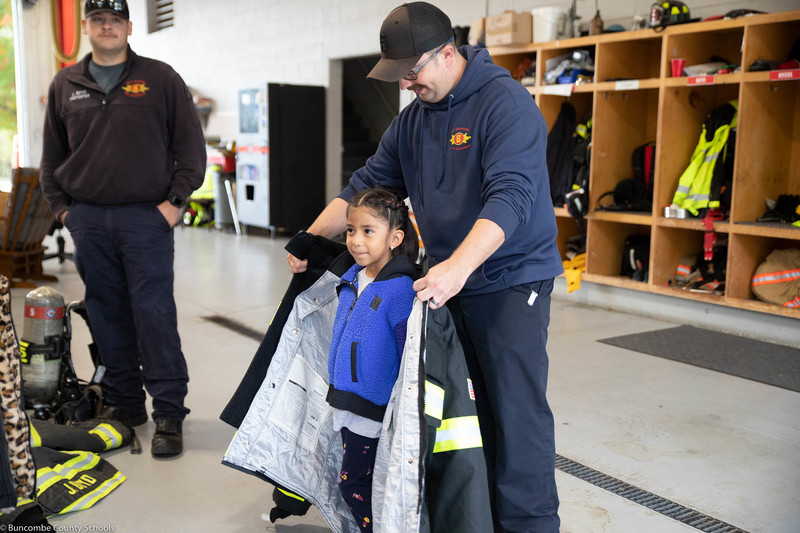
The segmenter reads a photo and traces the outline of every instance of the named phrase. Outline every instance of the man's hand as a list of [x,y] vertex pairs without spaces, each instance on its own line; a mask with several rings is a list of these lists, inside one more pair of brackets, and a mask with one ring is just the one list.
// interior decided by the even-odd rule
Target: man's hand
[[413,285],[413,289],[417,292],[417,298],[421,301],[427,301],[430,308],[434,309],[443,306],[445,302],[457,294],[463,287],[471,272],[457,265],[453,259],[449,259],[430,268],[426,276],[417,280]]
[[430,308],[435,309],[442,306],[462,289],[469,276],[473,272],[503,244],[505,237],[503,230],[495,223],[487,219],[478,219],[463,242],[448,259],[430,268],[427,275],[414,283],[413,288],[417,292],[417,296],[420,301],[428,301]]
[[292,255],[293,254],[288,254],[287,257],[288,265],[289,263],[291,273],[294,274],[301,273],[306,271],[308,266],[308,261],[299,259]]
[[181,209],[173,205],[167,200],[166,200],[156,206],[167,221],[170,227],[174,227],[177,223],[180,217]]

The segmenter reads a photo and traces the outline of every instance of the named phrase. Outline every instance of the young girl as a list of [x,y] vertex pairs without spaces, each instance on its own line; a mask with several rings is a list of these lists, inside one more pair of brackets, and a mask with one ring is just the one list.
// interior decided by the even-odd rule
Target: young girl
[[406,334],[406,325],[415,295],[412,285],[416,275],[415,261],[418,253],[418,241],[405,204],[391,192],[381,189],[369,189],[352,197],[347,209],[346,244],[356,263],[344,274],[339,290],[339,303],[335,319],[328,367],[330,384],[327,400],[333,408],[334,429],[341,429],[343,445],[343,459],[339,482],[340,490],[360,528],[372,532],[371,492],[373,468],[382,421],[392,388],[397,378]]

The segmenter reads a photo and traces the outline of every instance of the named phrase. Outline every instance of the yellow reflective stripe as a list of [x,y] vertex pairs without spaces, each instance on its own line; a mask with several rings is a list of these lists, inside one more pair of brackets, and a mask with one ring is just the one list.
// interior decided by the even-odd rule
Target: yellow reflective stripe
[[35,428],[33,424],[29,424],[30,430],[30,441],[32,447],[41,447],[42,443],[41,436]]
[[69,454],[76,455],[76,457],[64,463],[56,465],[50,468],[46,467],[37,469],[37,496],[45,490],[61,479],[71,479],[76,475],[95,466],[99,463],[100,459],[98,455],[87,452],[62,452]]
[[65,514],[72,511],[87,509],[93,506],[96,502],[104,497],[126,480],[126,477],[119,471],[111,478],[103,482],[100,486],[89,493],[72,504],[64,508],[59,514]]
[[106,423],[102,423],[88,432],[99,437],[105,442],[105,450],[109,450],[121,446],[123,438],[121,434],[111,425]]
[[18,340],[18,345],[20,352],[20,359],[21,363],[25,364],[29,363],[28,353],[28,349],[29,343],[21,339]]
[[[34,503],[34,500],[27,498],[22,498],[18,497],[16,508],[19,508],[25,505],[29,504]],[[4,530],[7,527],[4,525],[0,525],[0,531]],[[14,509],[14,507],[11,507],[7,509],[9,510],[9,511]],[[5,513],[0,513],[0,517],[1,516]]]
[[61,478],[62,477],[50,468],[44,467],[46,468],[37,468],[36,473],[37,494],[39,494]]
[[300,496],[288,491],[282,489],[278,487],[276,487],[276,489],[286,496],[301,501],[305,501],[304,498],[300,497]]
[[433,453],[464,449],[482,447],[482,442],[478,419],[477,415],[461,417],[443,420],[441,426],[437,430],[435,443]]
[[443,388],[436,385],[429,381],[425,381],[425,414],[435,418],[440,421],[443,416],[443,405],[445,392]]

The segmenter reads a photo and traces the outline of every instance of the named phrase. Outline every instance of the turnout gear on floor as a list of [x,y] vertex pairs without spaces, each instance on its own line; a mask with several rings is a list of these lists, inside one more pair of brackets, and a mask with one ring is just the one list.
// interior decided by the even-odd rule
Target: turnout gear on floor
[[[418,300],[411,311],[400,373],[387,406],[375,464],[373,495],[374,531],[446,531],[483,532],[491,530],[486,472],[476,412],[465,361],[448,311],[444,308],[430,311]],[[334,260],[322,250],[331,250],[323,238],[300,234],[286,248],[299,258],[327,255],[328,270],[312,269],[293,277],[294,288],[310,283],[309,289],[298,293],[283,325],[274,318],[264,342],[274,343],[273,330],[283,331],[272,353],[260,348],[243,383],[223,414],[223,419],[238,419],[242,396],[249,396],[255,373],[268,361],[258,389],[222,462],[277,485],[284,495],[293,494],[315,505],[334,531],[358,531],[338,489],[341,456],[339,432],[334,432],[324,399],[327,388],[327,355],[337,303],[336,288],[342,275],[354,262],[347,253]]]
[[89,508],[112,491],[126,479],[118,470],[95,453],[128,445],[133,437],[133,432],[118,422],[107,420],[88,421],[74,426],[68,426],[36,420],[29,420],[23,408],[19,348],[10,311],[8,279],[0,275],[0,378],[0,402],[6,438],[0,456],[3,460],[0,482],[0,508],[10,509],[0,515],[0,525],[28,526],[49,527],[44,517]]
[[125,481],[126,477],[97,453],[127,446],[135,438],[132,430],[120,422],[111,420],[91,420],[68,426],[46,421],[30,420],[30,444],[36,467],[36,496],[21,497],[15,502],[16,508],[0,515],[0,524],[20,525],[28,520],[31,514],[37,514],[30,508],[39,507],[43,516],[66,513],[90,508]]

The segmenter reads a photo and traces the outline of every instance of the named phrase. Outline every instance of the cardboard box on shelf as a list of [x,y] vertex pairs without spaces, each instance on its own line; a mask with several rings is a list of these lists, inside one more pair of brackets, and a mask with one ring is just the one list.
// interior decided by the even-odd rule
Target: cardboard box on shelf
[[531,13],[519,13],[512,11],[507,11],[503,13],[504,14],[487,17],[485,21],[486,35],[486,46],[502,46],[518,44],[526,44],[532,42],[532,17]]
[[485,20],[483,17],[473,21],[470,27],[468,38],[468,44],[474,47],[480,43],[481,45],[485,45]]

